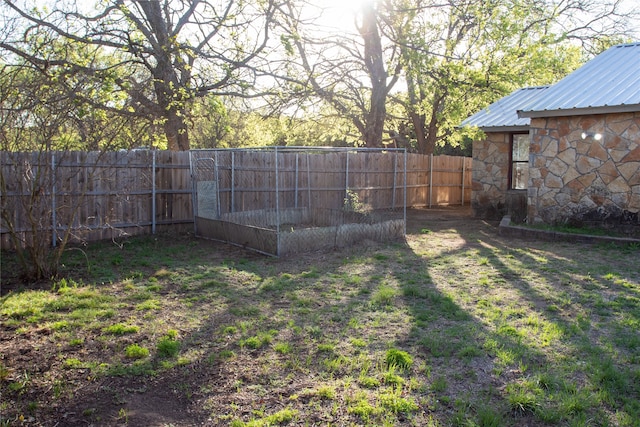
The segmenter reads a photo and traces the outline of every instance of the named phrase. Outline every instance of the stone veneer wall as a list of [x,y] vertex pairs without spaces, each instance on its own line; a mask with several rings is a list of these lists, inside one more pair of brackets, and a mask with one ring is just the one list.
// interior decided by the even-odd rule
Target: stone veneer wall
[[[614,227],[636,236],[640,234],[640,112],[615,114],[532,119],[531,124],[532,143],[530,149],[530,169],[528,199],[528,223],[568,224],[579,226],[601,225],[609,228]],[[581,134],[586,131],[603,134],[600,142],[591,137],[582,140]]]
[[508,187],[508,182],[510,151],[510,133],[486,133],[486,140],[474,141],[472,146],[473,156],[473,172],[471,204],[474,216],[489,219],[501,219],[506,212],[505,200]]

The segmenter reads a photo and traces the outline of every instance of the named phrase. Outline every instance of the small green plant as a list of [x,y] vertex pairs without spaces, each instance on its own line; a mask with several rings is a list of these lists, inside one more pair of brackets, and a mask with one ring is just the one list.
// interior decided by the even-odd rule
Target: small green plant
[[283,354],[288,354],[292,352],[293,351],[293,347],[290,343],[286,342],[282,342],[280,343],[276,343],[274,346],[274,350],[278,353],[285,355]]
[[321,328],[318,326],[311,326],[306,329],[311,338],[318,339],[319,339],[323,336],[323,332]]
[[533,413],[539,405],[538,396],[539,388],[531,382],[524,382],[522,383],[514,383],[508,384],[506,388],[507,396],[507,400],[513,412],[518,413],[526,413],[528,412]]
[[323,386],[318,387],[315,392],[315,394],[319,397],[323,399],[329,400],[333,400],[335,398],[336,394],[335,387],[327,385],[323,385]]
[[176,340],[174,336],[170,335],[166,335],[159,340],[157,344],[157,351],[158,357],[165,358],[171,358],[175,357],[179,353],[180,347],[180,342]]
[[220,359],[230,359],[234,357],[235,357],[235,353],[233,351],[229,350],[221,350],[218,355]]
[[357,348],[363,348],[367,347],[367,343],[365,340],[358,338],[351,337],[349,340],[352,345]]
[[400,376],[396,374],[395,366],[393,365],[388,367],[390,368],[383,375],[383,379],[385,383],[385,384],[392,385],[399,385],[397,386],[404,384],[404,379]]
[[64,320],[60,321],[57,321],[50,325],[53,330],[63,330],[68,329],[70,325],[68,321]]
[[127,346],[125,350],[125,354],[127,358],[134,359],[141,359],[145,358],[149,356],[149,351],[148,349],[137,344],[132,344]]
[[474,345],[468,345],[464,347],[459,351],[460,358],[469,359],[481,356],[482,354],[481,350],[476,346]]
[[238,328],[234,326],[228,326],[223,329],[223,334],[228,335],[234,335],[238,332]]
[[72,279],[63,278],[53,284],[52,286],[52,290],[60,293],[64,293],[70,288],[77,288],[78,284]]
[[84,338],[74,338],[69,341],[69,346],[74,347],[79,347],[83,345],[84,343]]
[[385,359],[386,363],[389,368],[396,368],[400,370],[405,370],[410,369],[413,363],[413,359],[407,352],[393,348],[387,350]]
[[374,377],[364,375],[359,377],[358,381],[359,383],[362,387],[370,389],[374,389],[380,386],[380,380]]
[[159,300],[155,299],[149,299],[147,300],[142,302],[136,305],[136,310],[142,311],[155,310],[159,310],[161,307],[161,303]]
[[442,377],[436,377],[438,378],[434,378],[433,382],[431,384],[431,390],[436,393],[440,393],[444,392],[447,388],[448,386],[446,378]]
[[390,286],[386,285],[382,285],[376,290],[372,296],[371,301],[372,305],[380,307],[384,307],[391,306],[398,293],[396,289]]
[[0,381],[3,381],[7,379],[9,375],[9,370],[1,361],[0,364]]
[[253,349],[258,349],[264,345],[264,342],[257,336],[253,336],[241,341],[241,347],[245,347]]
[[481,405],[477,410],[477,417],[478,421],[477,425],[484,427],[499,427],[504,425],[503,417],[499,411],[492,407],[485,405]]
[[122,335],[136,333],[139,331],[139,326],[127,325],[120,323],[118,323],[104,328],[103,327],[102,332],[114,335]]
[[363,213],[367,213],[371,211],[371,208],[367,205],[361,202],[359,196],[357,192],[351,190],[347,190],[346,193],[343,204],[343,210],[349,212]]
[[239,317],[257,317],[260,313],[260,308],[257,306],[241,306],[239,307],[233,307],[228,311],[232,314]]
[[172,273],[168,269],[164,268],[160,268],[160,269],[156,271],[152,277],[159,279],[169,277]]
[[319,352],[329,353],[333,353],[335,348],[336,347],[332,344],[328,343],[322,343],[317,345],[319,346],[317,347]]
[[125,423],[126,425],[128,422],[128,414],[125,408],[121,408],[118,413],[118,420]]
[[262,332],[257,335],[250,337],[240,341],[240,347],[246,347],[252,349],[259,349],[271,343],[272,339],[271,333],[267,332]]
[[79,359],[75,358],[66,358],[64,362],[64,367],[67,369],[79,369],[84,367],[84,364]]
[[402,413],[408,413],[417,411],[420,408],[413,398],[408,398],[402,397],[402,389],[399,387],[395,388],[391,388],[379,394],[380,406],[395,414]]
[[380,408],[374,406],[368,401],[366,393],[358,393],[355,397],[349,400],[347,410],[348,413],[356,415],[360,417],[363,421],[368,422],[371,417],[381,412]]
[[[297,415],[298,411],[287,408],[270,415],[249,421],[245,423],[240,420],[233,420],[230,425],[233,427],[269,427],[277,425],[284,424],[291,422]],[[263,414],[263,411],[257,411],[261,414]]]

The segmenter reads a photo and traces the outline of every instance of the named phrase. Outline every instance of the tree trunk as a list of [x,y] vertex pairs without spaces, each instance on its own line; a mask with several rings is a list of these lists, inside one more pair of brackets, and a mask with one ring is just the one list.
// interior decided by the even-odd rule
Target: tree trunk
[[164,131],[166,137],[169,151],[185,151],[190,149],[187,126],[185,121],[186,111],[187,94],[178,90],[184,86],[180,84],[171,56],[172,44],[167,26],[163,18],[160,2],[150,1],[142,1],[140,4],[153,31],[158,43],[162,48],[153,52],[157,64],[152,70],[154,77],[154,87],[158,105],[162,115]]
[[364,62],[371,80],[372,88],[370,100],[370,109],[366,117],[366,125],[364,137],[366,146],[379,148],[383,146],[382,142],[383,138],[384,124],[386,117],[386,98],[388,93],[387,82],[388,75],[385,67],[383,55],[381,38],[377,25],[377,15],[372,2],[366,2],[363,9],[362,25],[358,28],[364,42]]
[[409,114],[413,125],[416,138],[417,146],[417,150],[419,154],[433,154],[434,146],[429,147],[427,143],[425,131],[426,118],[424,114],[421,114],[415,111],[410,111]]
[[[409,103],[406,108],[408,114],[413,126],[416,139],[416,146],[418,154],[433,154],[434,146],[427,143],[425,130],[426,124],[426,115],[418,110],[423,100],[425,95],[422,89],[424,84],[421,77],[418,73],[415,77],[411,69],[406,72],[407,87],[409,99]],[[405,48],[402,53],[407,63],[411,63],[411,54]]]
[[172,151],[186,151],[190,149],[190,146],[187,128],[183,114],[179,114],[175,109],[171,108],[166,113],[164,125],[164,132],[167,139],[168,146],[167,148]]
[[383,139],[384,125],[386,117],[386,87],[384,93],[379,93],[374,86],[372,93],[370,110],[366,121],[365,136],[365,142],[367,147],[375,148],[379,148],[383,147],[382,141]]
[[426,137],[424,143],[424,154],[433,154],[438,137],[439,123],[439,115],[444,107],[446,96],[445,92],[439,92],[434,94],[429,122]]

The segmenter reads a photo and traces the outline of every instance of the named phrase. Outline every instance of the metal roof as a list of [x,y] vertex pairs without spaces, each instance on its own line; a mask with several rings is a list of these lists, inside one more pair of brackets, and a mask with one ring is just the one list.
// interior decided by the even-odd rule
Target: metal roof
[[518,116],[516,111],[536,101],[541,95],[549,90],[549,86],[538,86],[518,89],[507,96],[493,103],[484,109],[466,119],[461,123],[460,127],[469,126],[476,126],[485,132],[500,131],[525,131],[529,129],[530,119]]
[[614,46],[594,58],[544,92],[544,96],[539,97],[532,103],[526,105],[522,104],[516,107],[520,118],[543,117],[640,111],[640,42]]

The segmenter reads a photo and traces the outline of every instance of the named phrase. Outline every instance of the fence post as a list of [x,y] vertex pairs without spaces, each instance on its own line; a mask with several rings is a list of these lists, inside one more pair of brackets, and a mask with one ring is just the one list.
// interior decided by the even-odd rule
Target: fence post
[[349,196],[349,151],[346,151],[346,155],[345,176],[345,196],[344,200],[348,200]]
[[429,157],[429,208],[433,207],[432,206],[432,202],[433,184],[433,154],[430,154]]
[[294,206],[297,210],[298,206],[298,188],[299,184],[298,182],[299,176],[298,178],[299,172],[299,155],[296,151],[295,160],[295,192],[294,196],[295,200],[294,202]]
[[231,213],[235,212],[235,189],[234,191],[235,183],[235,151],[231,151],[231,206],[230,211]]
[[152,150],[152,220],[151,218],[152,226],[152,234],[156,235],[156,150]]
[[276,248],[277,256],[280,256],[280,222],[279,199],[279,182],[278,151],[278,147],[276,146],[274,147],[275,161],[275,197],[276,219],[276,237],[277,241],[276,244]]
[[394,152],[394,160],[393,181],[392,202],[392,209],[395,209],[395,203],[397,184],[397,163],[398,159],[397,152]]
[[465,188],[465,174],[466,158],[464,157],[461,158],[462,162],[462,190],[461,201],[461,205],[464,206]]
[[310,212],[311,208],[311,180],[310,161],[309,154],[307,151],[306,155],[307,171],[307,193],[308,201],[307,206]]
[[405,147],[404,152],[404,185],[403,208],[403,214],[404,220],[403,235],[406,236],[407,226],[407,165],[408,157],[407,150]]
[[216,216],[218,219],[221,218],[221,214],[220,193],[220,182],[219,178],[218,151],[215,151],[214,154],[214,172],[216,184],[216,186],[218,194],[216,198],[216,206],[217,212]]
[[55,160],[55,152],[51,152],[51,192],[52,214],[52,246],[55,247],[57,246],[57,229],[56,224],[57,220],[56,213],[56,193]]
[[198,234],[197,226],[197,222],[196,218],[198,213],[197,208],[196,180],[194,168],[193,151],[189,149],[189,166],[191,182],[191,190],[192,208],[192,212],[194,228],[194,236]]

